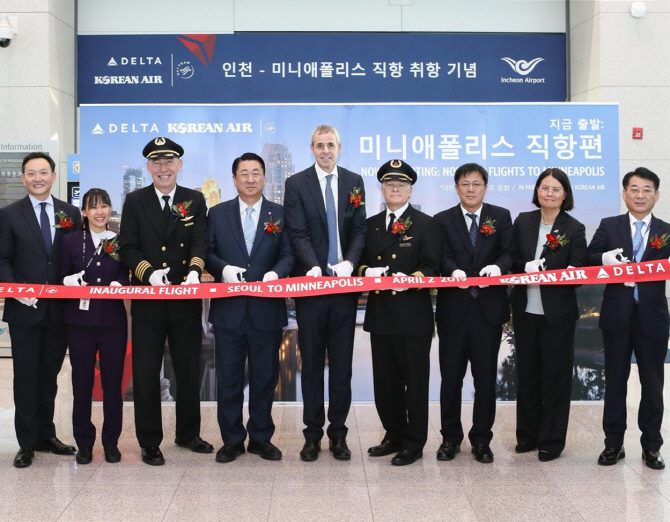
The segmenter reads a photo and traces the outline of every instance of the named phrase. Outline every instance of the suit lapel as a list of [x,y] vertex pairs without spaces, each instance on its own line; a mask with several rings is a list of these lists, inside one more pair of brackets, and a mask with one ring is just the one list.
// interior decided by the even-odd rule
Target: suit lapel
[[144,196],[144,211],[147,217],[147,221],[151,224],[158,236],[161,238],[166,228],[165,217],[161,203],[158,199],[153,184],[148,187]]
[[375,243],[379,245],[377,250],[379,254],[383,253],[385,250],[398,241],[398,236],[387,232],[386,221],[386,213],[385,211],[372,218],[375,219],[373,234]]
[[[275,222],[274,212],[275,208],[274,204],[270,202],[263,196],[256,232],[252,249],[250,256],[251,257],[255,254],[260,247],[261,242],[265,239],[266,236],[271,235],[275,237],[271,238],[277,240],[276,235],[265,232],[265,223],[272,221]],[[280,222],[280,228],[283,226]]]
[[326,209],[323,195],[320,186],[318,176],[314,167],[313,166],[312,171],[307,173],[307,189],[312,197],[324,224],[327,230],[327,224]]
[[474,256],[475,251],[473,248],[470,238],[468,227],[460,205],[453,208],[452,218],[454,222],[456,230],[463,243],[464,246],[470,254]]
[[241,251],[248,257],[244,236],[239,196],[231,201],[226,209],[226,213],[230,228],[235,239],[236,240]]
[[338,204],[337,202],[338,210],[338,227],[341,234],[343,229],[344,219],[350,205],[349,198],[350,187],[345,173],[342,169],[338,169]]
[[[530,225],[530,236],[529,240],[526,245],[526,251],[524,257],[527,259],[535,259],[535,253],[537,249],[538,240],[539,236],[539,231],[541,218],[541,214],[539,210],[531,213],[529,217]],[[545,253],[544,248],[541,254]]]
[[[177,216],[171,216],[168,220],[168,224],[165,233],[165,240],[176,230],[180,218]],[[176,190],[174,195],[172,204],[175,205],[178,203],[184,203],[186,198],[183,188],[177,185]]]
[[650,223],[649,232],[646,244],[643,255],[641,261],[647,260],[650,255],[652,251],[651,242],[652,238],[657,235],[660,237],[662,234],[662,226],[660,222],[652,215]]
[[43,249],[45,254],[48,255],[47,248],[42,234],[40,225],[38,221],[33,207],[30,199],[27,195],[22,201],[22,211],[25,218],[30,228],[33,232]]
[[623,255],[627,257],[631,262],[635,262],[633,254],[633,247],[629,214],[627,213],[619,216],[618,228],[618,232],[620,236],[620,244],[623,245]]

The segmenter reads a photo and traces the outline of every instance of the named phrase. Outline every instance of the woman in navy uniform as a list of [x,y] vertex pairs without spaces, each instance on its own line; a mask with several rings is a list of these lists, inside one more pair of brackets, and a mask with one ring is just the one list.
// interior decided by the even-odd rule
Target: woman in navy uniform
[[[127,317],[123,301],[119,299],[73,299],[66,301],[64,317],[72,369],[73,397],[73,430],[78,449],[75,460],[80,464],[89,464],[92,459],[92,451],[96,436],[96,429],[91,420],[91,400],[97,352],[99,357],[103,399],[104,422],[102,432],[102,440],[106,462],[120,462],[121,456],[117,446],[122,427],[122,414],[123,406],[121,385],[127,342]],[[61,278],[65,286],[116,286],[129,285],[129,270],[119,261],[117,238],[114,232],[106,229],[112,210],[110,198],[105,190],[93,188],[84,195],[82,209],[83,221],[82,230],[64,237],[61,261]]]

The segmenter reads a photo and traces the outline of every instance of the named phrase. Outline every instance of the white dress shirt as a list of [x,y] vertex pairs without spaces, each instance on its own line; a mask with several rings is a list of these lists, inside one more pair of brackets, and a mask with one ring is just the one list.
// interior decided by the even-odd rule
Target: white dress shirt
[[[331,181],[331,187],[335,204],[335,212],[337,227],[337,251],[338,263],[343,262],[343,256],[341,246],[339,230],[338,207],[339,198],[338,183],[338,171],[336,165],[331,173],[333,177]],[[323,171],[316,162],[314,166],[319,180],[325,208],[327,209],[326,196],[326,192],[327,182],[326,177],[330,174]]]
[[[49,219],[52,242],[52,244],[56,233],[55,224],[55,209],[51,193],[46,200],[39,200],[31,195],[29,194],[30,201],[33,206],[35,212],[38,225],[41,227],[41,203],[47,203],[45,210]],[[67,216],[69,217],[74,220],[74,216]]]

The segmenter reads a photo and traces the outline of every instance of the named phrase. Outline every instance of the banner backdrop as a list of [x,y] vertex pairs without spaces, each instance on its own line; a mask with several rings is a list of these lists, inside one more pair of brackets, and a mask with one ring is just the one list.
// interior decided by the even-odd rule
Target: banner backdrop
[[[314,127],[325,122],[338,128],[343,146],[337,163],[364,176],[367,194],[366,212],[370,217],[384,208],[375,171],[387,160],[400,157],[414,167],[419,176],[411,200],[413,205],[431,215],[458,204],[452,173],[463,163],[478,162],[489,170],[488,202],[509,208],[514,218],[519,212],[532,210],[532,190],[538,175],[548,167],[559,167],[569,174],[575,195],[575,216],[586,225],[589,240],[602,217],[619,214],[618,129],[618,105],[606,104],[294,104],[258,105],[143,105],[81,106],[80,130],[83,192],[95,186],[105,188],[111,195],[115,213],[111,224],[118,229],[125,194],[152,183],[140,150],[154,136],[167,136],[185,147],[184,164],[178,183],[203,191],[210,207],[237,196],[231,180],[232,160],[248,150],[262,155],[266,163],[266,198],[282,204],[286,178],[314,163],[309,136]],[[578,324],[573,392],[574,399],[601,399],[603,391],[602,342],[596,321],[603,288],[597,285],[586,285],[578,291],[582,317]],[[277,400],[301,400],[300,367],[293,308],[280,350],[281,371]],[[362,330],[366,296],[359,301],[352,386],[354,400],[373,400],[369,335]],[[498,398],[515,400],[514,346],[512,326],[506,325],[501,343]],[[210,334],[203,344],[204,372],[200,397],[214,400],[213,342]],[[430,400],[439,400],[438,340],[435,336],[431,353]],[[472,380],[465,380],[463,400],[473,399]],[[171,362],[166,360],[166,379],[171,380]]]

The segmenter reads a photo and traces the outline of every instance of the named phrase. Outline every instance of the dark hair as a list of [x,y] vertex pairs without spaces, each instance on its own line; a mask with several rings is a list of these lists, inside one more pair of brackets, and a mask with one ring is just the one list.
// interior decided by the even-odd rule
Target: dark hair
[[[97,188],[93,188],[88,190],[83,197],[81,206],[82,210],[86,210],[92,206],[102,204],[108,204],[111,208],[111,200],[109,194],[103,189]],[[88,218],[85,216],[82,217],[82,230],[89,230]]]
[[25,165],[30,161],[34,159],[45,159],[49,163],[52,172],[55,172],[55,163],[53,159],[47,154],[42,152],[33,152],[24,157],[22,164],[22,173],[26,174],[25,173]]
[[483,180],[486,186],[488,182],[488,174],[485,168],[475,163],[468,163],[458,167],[454,174],[454,178],[455,184],[459,184],[458,183],[462,177],[470,173],[479,173]]
[[574,202],[572,190],[567,174],[563,171],[557,168],[548,168],[539,176],[535,185],[532,202],[535,206],[540,207],[538,196],[538,191],[541,184],[544,179],[550,176],[554,177],[562,186],[565,193],[565,198],[561,205],[561,210],[568,211],[574,209]]
[[232,173],[235,178],[238,166],[241,161],[255,161],[259,162],[262,168],[263,174],[265,176],[265,163],[262,157],[254,153],[250,152],[246,152],[239,157],[234,160],[232,167]]
[[641,178],[646,179],[652,182],[656,191],[659,189],[660,183],[660,179],[655,173],[644,167],[639,167],[634,170],[636,171],[629,172],[625,175],[622,181],[623,188],[626,190],[630,182],[631,177],[636,176]]

